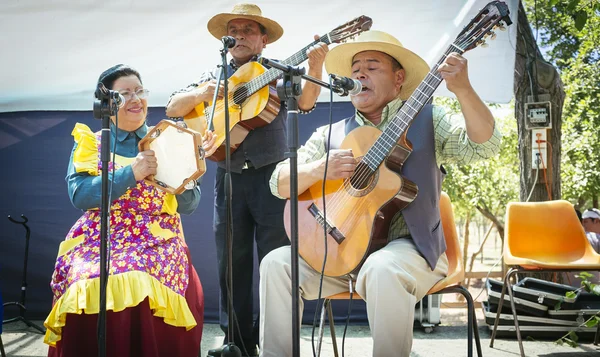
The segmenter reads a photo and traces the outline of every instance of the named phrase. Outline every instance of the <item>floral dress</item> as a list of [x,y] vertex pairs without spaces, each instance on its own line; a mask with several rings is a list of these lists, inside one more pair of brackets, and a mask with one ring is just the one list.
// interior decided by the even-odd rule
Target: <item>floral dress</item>
[[[161,319],[168,325],[184,328],[176,331],[192,330],[198,323],[201,337],[202,321],[197,321],[186,300],[186,293],[193,268],[185,242],[175,196],[164,192],[142,181],[138,181],[136,186],[129,189],[121,196],[112,201],[110,213],[109,242],[109,274],[107,286],[107,311],[118,312],[137,306],[146,299],[152,315]],[[68,316],[72,314],[97,314],[99,310],[100,275],[99,271],[100,251],[100,209],[87,211],[77,220],[60,246],[51,283],[53,295],[53,308],[43,324],[48,328],[43,342],[55,347],[60,338]],[[99,175],[103,168],[100,159],[100,136],[82,124],[77,124],[72,133],[78,145],[74,153],[73,162],[78,172],[86,172],[93,176]],[[118,169],[131,163],[135,159],[116,156],[114,168]],[[110,161],[109,170],[113,169]]]

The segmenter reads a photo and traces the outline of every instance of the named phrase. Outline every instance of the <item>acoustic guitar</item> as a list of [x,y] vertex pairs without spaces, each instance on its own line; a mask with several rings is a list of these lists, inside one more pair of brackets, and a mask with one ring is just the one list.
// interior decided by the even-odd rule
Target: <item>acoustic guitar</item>
[[[275,89],[269,85],[278,78],[282,76],[282,72],[274,68],[267,70],[260,64],[256,62],[249,62],[240,67],[228,80],[229,95],[228,100],[230,119],[230,127],[225,129],[225,111],[223,98],[219,98],[215,104],[215,112],[212,120],[218,148],[208,159],[215,161],[225,161],[225,131],[230,130],[230,152],[233,153],[243,141],[251,130],[264,126],[272,122],[279,112],[280,102]],[[371,17],[361,16],[338,27],[322,36],[288,58],[282,61],[283,64],[294,66],[298,65],[307,59],[306,51],[312,46],[320,42],[327,44],[340,43],[352,38],[365,31],[369,30],[372,24]],[[183,117],[188,127],[201,133],[205,133],[212,110],[212,102],[205,102],[199,104],[189,113]]]
[[[416,197],[418,190],[417,186],[400,175],[404,163],[412,151],[412,146],[406,138],[406,132],[412,121],[432,96],[442,79],[437,70],[450,53],[456,52],[461,54],[483,44],[488,37],[494,38],[493,29],[502,29],[511,24],[507,5],[499,1],[491,1],[470,21],[444,53],[410,97],[403,105],[383,132],[373,127],[365,126],[354,129],[342,140],[341,149],[351,149],[358,162],[355,172],[347,179],[325,181],[325,189],[321,180],[299,195],[298,214],[298,253],[314,269],[320,272],[323,268],[323,261],[327,257],[323,273],[327,276],[339,277],[358,271],[367,256],[385,245],[392,220],[396,213],[408,206]],[[287,234],[290,238],[290,202],[287,201],[284,217]],[[323,197],[327,206],[323,210]],[[325,239],[327,239],[327,250],[325,250]]]

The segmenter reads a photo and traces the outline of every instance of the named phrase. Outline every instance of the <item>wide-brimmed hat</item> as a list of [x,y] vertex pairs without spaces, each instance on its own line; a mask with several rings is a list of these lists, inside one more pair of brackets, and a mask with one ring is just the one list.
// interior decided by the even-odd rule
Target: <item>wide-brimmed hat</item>
[[357,37],[355,41],[341,44],[335,47],[328,52],[325,59],[325,67],[328,73],[347,77],[351,77],[352,73],[351,67],[354,56],[360,52],[369,51],[377,51],[382,52],[392,57],[398,61],[405,70],[405,78],[400,92],[398,97],[404,100],[408,99],[413,92],[422,81],[430,70],[428,64],[418,55],[404,47],[401,42],[389,34],[381,31],[371,31],[364,32]]
[[235,19],[246,19],[254,21],[265,27],[268,38],[268,43],[274,42],[283,35],[283,28],[275,21],[262,16],[262,11],[258,6],[253,4],[244,3],[234,5],[233,10],[228,13],[221,13],[214,16],[210,19],[207,25],[208,30],[215,38],[220,39],[224,36],[228,35],[228,22]]

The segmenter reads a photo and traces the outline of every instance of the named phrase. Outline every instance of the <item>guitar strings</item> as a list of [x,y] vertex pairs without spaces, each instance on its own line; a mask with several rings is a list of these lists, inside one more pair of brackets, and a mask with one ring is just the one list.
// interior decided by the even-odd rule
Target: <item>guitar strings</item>
[[[288,58],[282,61],[283,64],[290,65],[293,63],[301,63],[307,59],[306,51],[312,46],[320,42],[323,42],[329,44],[338,42],[354,36],[364,31],[345,34],[335,34],[334,31],[321,37]],[[250,85],[250,88],[246,91],[247,93],[254,92],[253,94],[260,90],[281,75],[281,74],[272,75],[278,72],[274,67],[259,75],[258,77],[254,78],[248,82],[242,84],[242,86]],[[234,89],[233,97],[227,97],[234,102],[249,98],[251,95],[244,94],[244,91],[239,92],[237,96]],[[220,112],[224,110],[225,106],[223,100],[219,100],[215,108],[215,112],[218,111]],[[212,110],[212,105],[205,107],[205,111],[209,111]],[[269,77],[269,73],[273,77],[265,81],[264,78]],[[261,83],[261,78],[263,78],[262,81],[268,82],[265,84]],[[228,103],[228,108],[232,105]]]
[[[414,102],[418,103],[422,107],[430,98],[443,79],[432,73],[451,52],[452,47],[449,47],[441,57],[432,70],[426,75],[424,79],[411,96],[403,105],[389,125],[392,127],[392,131],[396,130],[401,133],[408,129],[408,122],[404,121],[401,114],[408,116],[412,120],[413,116],[417,114],[419,110],[410,105],[411,101],[416,106]],[[392,148],[396,144],[396,140],[390,135],[390,131],[384,130],[375,143],[361,160],[362,165],[358,170],[354,172],[350,178],[344,180],[336,192],[332,194],[329,205],[331,212],[338,212],[340,206],[347,204],[349,199],[355,196],[344,194],[353,186],[352,181],[357,183],[356,187],[361,187],[366,184],[368,179],[376,171],[371,171],[369,166],[369,153],[379,151],[384,154],[384,157],[388,155],[379,149],[377,143],[384,142]],[[411,116],[403,110],[405,105],[415,113]],[[424,85],[429,86],[429,90],[425,89],[425,92],[419,89]],[[383,158],[377,157],[376,163],[381,160],[378,166],[383,162]],[[404,128],[397,122],[400,122],[406,126]],[[428,77],[433,77],[433,80],[430,82]]]
[[[399,114],[409,115],[403,111],[405,105],[414,111],[415,117],[422,108],[426,104],[443,80],[443,78],[437,76],[434,72],[451,52],[456,52],[451,50],[453,47],[459,50],[461,54],[465,52],[466,45],[470,46],[468,41],[466,40],[458,45],[454,43],[446,50],[440,59],[425,77],[421,83],[411,95],[411,97],[406,101],[390,124],[395,129],[401,129],[402,133],[408,129],[408,123],[404,122]],[[368,163],[369,159],[369,154],[376,145],[374,145],[367,152],[362,158],[359,164],[364,164],[354,172],[350,178],[345,179],[336,192],[331,195],[330,203],[330,210],[336,212],[339,205],[345,201],[347,202],[351,199],[360,199],[351,195],[345,195],[342,200],[338,198],[341,196],[340,190],[345,189],[350,185],[353,177],[357,176],[360,188],[365,182],[374,172],[370,172]],[[346,231],[345,228],[347,224],[355,225],[359,221],[357,220],[360,210],[367,200],[359,200],[358,207],[353,207],[349,217],[343,221],[341,226],[338,229],[342,232]],[[376,144],[382,140],[384,141],[390,138],[389,131],[385,130],[377,139],[375,143]],[[422,107],[417,110],[410,105],[411,100],[416,101]],[[398,120],[407,125],[405,129],[397,128]],[[431,93],[427,94],[428,90],[424,88],[425,92],[419,89],[425,84],[431,89]],[[433,83],[429,81],[429,76],[433,77]],[[409,123],[414,117],[409,116]],[[331,206],[337,206],[336,208],[332,208]],[[377,165],[381,165],[382,161]],[[422,102],[418,99],[424,100]]]
[[[255,92],[254,93],[263,88],[275,79],[279,77],[282,73],[278,73],[278,70],[274,68],[270,68],[256,77],[247,82],[242,84],[242,86],[248,85],[247,91],[240,91],[236,96],[235,94],[236,90],[233,91],[233,97],[227,97],[231,100],[232,98],[234,102],[249,98],[251,96],[243,93]],[[290,65],[293,63],[301,63],[307,59],[306,51],[312,46],[320,42],[325,42],[329,38],[328,35],[324,35],[317,40],[315,40],[310,44],[286,59],[282,61],[283,64]],[[218,100],[215,109],[220,111],[224,110],[224,100]],[[331,38],[338,40],[338,36],[334,34]],[[208,106],[204,109],[207,110],[212,109],[212,106]],[[232,105],[228,103],[230,108]],[[266,84],[261,83],[266,81]],[[269,77],[273,78],[265,79]],[[237,89],[242,87],[238,87]]]

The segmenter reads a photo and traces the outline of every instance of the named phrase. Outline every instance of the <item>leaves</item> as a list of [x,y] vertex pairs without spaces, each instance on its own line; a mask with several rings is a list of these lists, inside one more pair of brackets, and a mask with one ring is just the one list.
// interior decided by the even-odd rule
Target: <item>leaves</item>
[[586,280],[594,277],[595,276],[587,272],[580,272],[580,273],[575,275],[576,278],[584,279]]
[[579,11],[575,14],[574,19],[575,17],[575,26],[577,29],[577,30],[581,31],[585,25],[587,21],[588,15],[586,11]]
[[575,291],[570,291],[566,293],[566,298],[567,298],[571,299],[576,298],[577,294]]
[[600,320],[600,319],[598,316],[594,316],[593,318],[586,321],[585,326],[589,328],[592,328],[597,326]]
[[536,32],[539,33],[538,45],[549,61],[559,69],[566,95],[562,113],[562,128],[553,128],[551,135],[561,135],[561,184],[562,198],[575,203],[582,197],[584,207],[589,207],[592,200],[600,195],[600,171],[597,166],[600,161],[600,100],[600,48],[600,0],[576,0],[548,1],[526,0],[524,4],[529,21],[536,26]]

